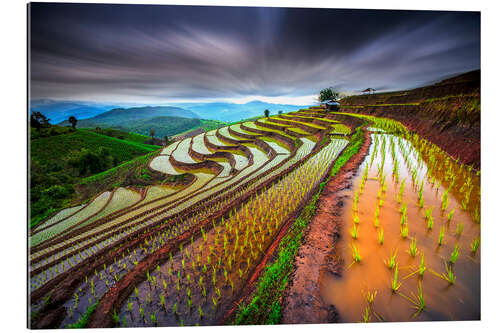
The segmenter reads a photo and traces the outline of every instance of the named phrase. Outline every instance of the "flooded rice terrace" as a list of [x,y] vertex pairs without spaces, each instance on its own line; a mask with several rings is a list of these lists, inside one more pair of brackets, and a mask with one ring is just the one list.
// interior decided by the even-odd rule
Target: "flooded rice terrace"
[[353,181],[353,186],[342,193],[346,195],[342,216],[341,236],[335,248],[337,259],[343,262],[340,276],[326,272],[320,280],[321,295],[324,301],[335,306],[342,322],[433,320],[480,320],[480,207],[480,178],[478,173],[456,162],[424,140],[412,140],[413,144],[400,137],[370,127],[372,140],[370,150]]

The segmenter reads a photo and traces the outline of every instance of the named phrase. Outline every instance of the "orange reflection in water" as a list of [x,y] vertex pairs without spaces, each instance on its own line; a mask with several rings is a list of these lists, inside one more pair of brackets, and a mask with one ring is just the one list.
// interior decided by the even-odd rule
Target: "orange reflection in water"
[[[322,299],[327,303],[335,305],[340,314],[340,321],[345,322],[353,322],[362,321],[367,303],[365,298],[366,292],[377,292],[370,314],[370,321],[382,319],[389,321],[430,320],[480,320],[480,250],[473,255],[470,245],[472,241],[480,236],[480,225],[474,222],[470,214],[462,210],[459,203],[450,192],[448,208],[442,213],[441,206],[441,198],[446,188],[433,186],[425,176],[427,171],[424,163],[420,169],[417,177],[418,181],[423,180],[423,190],[424,208],[419,207],[418,186],[413,186],[411,172],[402,157],[402,148],[396,143],[396,156],[399,166],[399,183],[391,176],[394,164],[391,156],[390,141],[391,135],[383,134],[372,134],[372,140],[377,136],[378,148],[373,142],[369,153],[353,181],[353,187],[343,193],[348,196],[342,213],[343,221],[341,236],[337,247],[344,262],[344,269],[341,279],[327,273],[319,280]],[[379,191],[381,186],[377,171],[382,162],[381,141],[384,136],[386,156],[383,172],[386,176],[387,190],[382,195],[384,203],[380,209],[379,228],[374,226]],[[353,224],[353,199],[360,186],[364,170],[369,168],[367,181],[358,202],[358,238],[354,240],[351,235]],[[458,260],[451,266],[456,279],[453,285],[433,274],[431,270],[439,274],[445,273],[445,264],[449,259],[456,243],[461,251]],[[394,270],[390,270],[384,262],[396,249],[401,286],[397,293],[392,293],[391,286]],[[401,221],[400,204],[397,199],[401,183],[405,179],[405,188],[402,202],[407,204],[407,223],[409,230],[407,238],[403,238],[400,233]],[[416,295],[419,282],[422,286],[426,308],[423,312],[417,314],[413,304],[406,298],[413,298],[412,293]],[[433,206],[434,223],[432,229],[428,229],[428,223],[425,217],[425,210]],[[353,263],[351,244],[355,244],[359,248],[362,259],[360,263]],[[419,268],[422,253],[424,255],[426,270],[422,278],[418,273],[408,276]],[[417,240],[417,255],[413,258],[409,253],[412,238]],[[385,232],[383,245],[378,244],[380,227]],[[444,226],[444,244],[438,245],[439,233]],[[457,226],[463,222],[463,230],[460,236],[456,234]],[[453,216],[449,222],[447,214],[455,208]],[[414,166],[418,163],[414,157],[409,163]],[[377,153],[370,168],[370,162],[375,151]]]

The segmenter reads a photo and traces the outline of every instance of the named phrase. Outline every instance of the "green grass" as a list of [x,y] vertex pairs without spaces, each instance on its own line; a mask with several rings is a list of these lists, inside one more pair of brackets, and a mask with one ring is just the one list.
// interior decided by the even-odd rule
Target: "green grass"
[[[267,265],[257,283],[256,288],[250,301],[245,305],[240,306],[233,324],[239,325],[252,324],[278,324],[281,318],[281,309],[280,300],[289,278],[297,251],[302,243],[303,234],[309,222],[314,215],[317,207],[317,202],[326,183],[324,181],[320,186],[319,190],[311,199],[280,242],[277,253],[277,257],[275,261]],[[335,162],[330,173],[330,177],[335,176],[343,165],[354,155],[358,152],[364,141],[364,137],[361,128],[357,128],[356,132],[351,138],[350,142],[342,154]]]
[[96,302],[87,308],[86,312],[80,317],[78,321],[73,324],[69,324],[64,327],[70,329],[85,328],[87,324],[87,322],[89,318],[95,310],[99,302]]
[[105,135],[95,133],[89,130],[79,129],[77,131],[56,136],[39,138],[31,141],[30,154],[32,161],[35,161],[41,165],[46,165],[51,163],[54,159],[59,160],[64,160],[70,157],[73,152],[78,151],[84,148],[94,152],[99,147],[104,147],[109,149],[111,155],[116,159],[118,163],[131,159],[139,155],[156,150],[157,146],[148,145],[132,141],[123,140]]

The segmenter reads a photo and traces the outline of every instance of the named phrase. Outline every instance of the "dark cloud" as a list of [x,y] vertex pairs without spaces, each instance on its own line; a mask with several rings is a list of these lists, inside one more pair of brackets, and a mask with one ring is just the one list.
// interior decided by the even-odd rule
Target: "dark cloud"
[[321,87],[333,85],[344,91],[355,91],[367,87],[382,87],[386,90],[413,87],[446,75],[480,68],[480,13],[474,12],[403,11],[236,7],[218,7],[33,3],[31,9],[31,98],[46,98],[130,101],[149,103],[180,99],[238,98],[250,95],[263,96],[303,96],[315,94]]

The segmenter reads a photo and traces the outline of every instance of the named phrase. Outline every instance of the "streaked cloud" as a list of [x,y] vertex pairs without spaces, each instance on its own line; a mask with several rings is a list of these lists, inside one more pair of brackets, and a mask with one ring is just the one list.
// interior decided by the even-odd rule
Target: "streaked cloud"
[[246,101],[257,97],[262,100],[284,102],[309,100],[324,86],[333,86],[343,91],[358,91],[369,86],[381,90],[410,88],[448,75],[480,68],[480,13],[461,12],[340,10],[326,9],[165,6],[56,4],[34,3],[32,7],[31,98],[48,98],[119,102],[156,103],[193,100],[219,100]]

